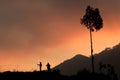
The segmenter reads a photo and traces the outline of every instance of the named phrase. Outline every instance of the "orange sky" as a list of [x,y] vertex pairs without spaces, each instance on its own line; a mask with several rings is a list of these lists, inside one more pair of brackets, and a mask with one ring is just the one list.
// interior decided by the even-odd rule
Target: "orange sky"
[[39,69],[37,65],[41,60],[43,63],[43,69],[47,69],[46,68],[45,66],[47,62],[50,62],[52,67],[64,61],[65,60],[70,58],[77,54],[82,54],[88,56],[90,55],[90,50],[89,31],[85,27],[84,25],[80,25],[80,19],[84,15],[87,5],[91,5],[91,6],[99,8],[101,16],[102,16],[104,23],[103,27],[100,31],[96,32],[93,33],[93,41],[94,53],[98,53],[100,52],[107,47],[111,47],[119,43],[120,41],[120,36],[119,38],[120,31],[120,27],[119,29],[120,23],[119,24],[120,18],[120,5],[120,1],[118,0],[90,0],[77,0],[33,0],[29,1],[21,0],[14,0],[10,1],[8,0],[4,1],[4,0],[0,2],[0,71],[12,70],[26,71],[37,70]]

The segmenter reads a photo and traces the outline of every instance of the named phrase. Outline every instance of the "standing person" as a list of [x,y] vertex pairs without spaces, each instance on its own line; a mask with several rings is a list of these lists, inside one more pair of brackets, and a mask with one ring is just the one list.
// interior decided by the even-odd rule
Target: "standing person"
[[36,64],[39,66],[40,72],[42,71],[42,62],[38,63],[40,64]]
[[46,66],[47,67],[47,71],[50,72],[51,72],[50,66],[51,66],[48,62]]

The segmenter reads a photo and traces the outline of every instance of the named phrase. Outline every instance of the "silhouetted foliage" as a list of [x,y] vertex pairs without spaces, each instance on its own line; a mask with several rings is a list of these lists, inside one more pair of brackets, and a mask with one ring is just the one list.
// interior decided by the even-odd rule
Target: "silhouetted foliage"
[[118,80],[117,74],[115,72],[114,67],[110,64],[104,64],[101,62],[100,61],[99,67],[100,73],[107,75],[113,80]]
[[86,13],[85,14],[81,20],[81,24],[84,24],[87,28],[92,30],[92,31],[96,30],[100,30],[103,26],[103,21],[100,15],[99,10],[100,9],[96,8],[95,9],[90,6],[89,5],[86,9]]
[[108,76],[103,74],[98,73],[94,73],[94,74],[90,72],[86,69],[82,70],[80,70],[77,74],[71,77],[70,80],[110,80],[112,79]]
[[119,80],[117,79],[114,78],[114,79],[110,76],[99,73],[95,73],[93,74],[87,70],[85,69],[80,71],[75,75],[71,76],[66,76],[56,73],[56,71],[50,71],[52,72],[44,71],[39,72],[41,71],[29,72],[8,72],[10,71],[6,72],[0,73],[0,80]]
[[92,33],[95,29],[96,31],[100,30],[103,26],[103,21],[100,15],[99,10],[100,9],[96,8],[95,9],[90,6],[89,5],[86,9],[86,13],[85,14],[81,20],[81,24],[84,24],[90,31],[90,39],[91,47],[91,51],[92,65],[92,71],[94,74],[94,59],[93,52],[92,39]]
[[58,69],[54,69],[53,72],[57,74],[60,74],[60,70]]

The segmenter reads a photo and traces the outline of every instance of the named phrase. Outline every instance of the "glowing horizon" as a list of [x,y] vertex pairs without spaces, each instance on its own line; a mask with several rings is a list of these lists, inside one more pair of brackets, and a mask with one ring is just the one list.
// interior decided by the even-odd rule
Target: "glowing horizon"
[[101,30],[93,32],[93,42],[94,54],[97,54],[103,50],[108,47],[112,47],[120,43],[120,36],[119,38],[120,31],[120,27],[119,29],[120,23],[119,24],[120,16],[120,9],[119,11],[120,5],[120,1],[118,0],[114,0],[109,1],[109,3],[103,0],[100,1],[96,0],[92,0],[91,2],[88,0],[83,0],[85,1],[79,0],[50,0],[52,1],[46,0],[23,1],[19,0],[15,1],[11,1],[7,0],[9,1],[1,1],[0,6],[1,11],[0,20],[0,71],[15,70],[22,71],[26,71],[39,70],[39,68],[37,65],[40,60],[43,64],[43,69],[46,69],[46,66],[47,62],[50,62],[52,68],[53,67],[67,59],[71,58],[77,54],[81,54],[86,56],[90,56],[90,46],[89,31],[85,26],[81,25],[80,24],[80,19],[83,15],[88,4],[94,7],[99,8],[100,12],[101,17],[102,15],[103,21],[103,27]]

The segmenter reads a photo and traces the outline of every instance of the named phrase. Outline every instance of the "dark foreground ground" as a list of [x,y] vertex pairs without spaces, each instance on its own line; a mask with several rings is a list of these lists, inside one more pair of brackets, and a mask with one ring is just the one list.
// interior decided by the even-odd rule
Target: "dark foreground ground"
[[95,73],[96,74],[93,74],[87,71],[82,71],[76,74],[77,75],[70,76],[66,76],[62,75],[58,72],[56,71],[52,72],[48,72],[44,71],[40,72],[36,71],[32,72],[11,72],[7,71],[7,72],[0,73],[0,80],[119,80],[115,77],[112,77],[107,75]]

